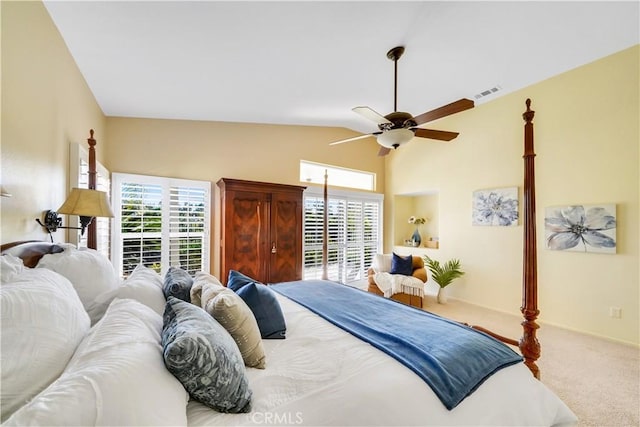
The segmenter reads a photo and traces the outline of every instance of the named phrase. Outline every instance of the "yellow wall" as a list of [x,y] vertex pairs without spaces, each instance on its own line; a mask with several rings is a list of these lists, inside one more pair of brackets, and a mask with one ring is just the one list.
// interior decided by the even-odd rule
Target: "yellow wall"
[[[471,225],[471,194],[478,189],[519,186],[522,210],[523,154],[523,113],[525,98],[532,98],[532,109],[536,111],[534,122],[536,160],[538,274],[540,321],[632,343],[639,343],[639,171],[639,46],[626,50],[479,106],[473,109],[430,124],[433,128],[462,132],[452,143],[414,141],[390,155],[387,161],[386,201],[396,194],[419,192],[423,189],[438,189],[440,208],[439,225],[440,249],[428,254],[438,259],[460,258],[467,274],[448,288],[452,296],[481,305],[516,314],[521,302],[522,265],[522,220],[517,227],[475,227]],[[544,232],[544,209],[549,206],[599,203],[617,205],[617,251],[616,255],[552,251],[545,249]],[[393,241],[393,216],[385,217],[387,244]],[[622,319],[609,318],[609,307],[621,307]]]
[[204,180],[212,183],[212,223],[213,236],[212,240],[211,269],[213,274],[219,274],[219,244],[220,234],[218,193],[216,183],[222,177],[298,185],[305,185],[299,182],[299,163],[301,159],[356,169],[371,171],[377,174],[378,191],[382,193],[384,186],[384,159],[377,156],[377,145],[374,140],[329,146],[329,142],[355,135],[344,129],[303,126],[284,126],[196,121],[117,118],[108,118],[107,124],[109,139],[107,162],[112,172],[117,172],[167,176],[186,179]]
[[[101,159],[105,139],[106,120],[42,3],[1,1],[2,71],[1,185],[13,198],[1,198],[1,242],[7,242],[22,239],[48,240],[46,232],[33,219],[42,217],[43,211],[60,207],[68,194],[69,182],[69,142],[80,142],[86,147],[90,127],[94,129],[98,145],[98,158]],[[65,240],[64,231],[58,231],[53,237],[57,240]]]

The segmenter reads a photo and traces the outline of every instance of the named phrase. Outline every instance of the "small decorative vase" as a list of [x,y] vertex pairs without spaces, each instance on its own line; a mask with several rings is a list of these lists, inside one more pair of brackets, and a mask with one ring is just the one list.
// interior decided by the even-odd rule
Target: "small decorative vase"
[[412,240],[416,246],[416,247],[420,246],[421,242],[421,237],[419,233],[418,227],[416,227],[415,230],[412,235]]
[[446,304],[447,302],[447,297],[445,289],[446,288],[440,287],[437,294],[437,302],[440,304]]

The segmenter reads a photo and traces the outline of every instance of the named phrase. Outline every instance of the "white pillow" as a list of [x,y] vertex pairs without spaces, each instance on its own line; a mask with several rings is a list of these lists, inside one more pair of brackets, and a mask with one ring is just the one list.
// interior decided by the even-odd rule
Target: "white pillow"
[[187,426],[186,409],[189,396],[179,381],[165,368],[160,341],[163,318],[142,303],[129,299],[115,299],[109,307],[102,320],[98,322],[82,342],[62,375],[46,389],[9,418],[4,425],[50,425],[87,426],[92,425],[125,426],[161,425]]
[[376,273],[383,272],[387,272],[391,271],[392,258],[392,254],[375,254],[372,264],[372,267]]
[[24,265],[22,259],[9,254],[6,254],[0,257],[0,273],[2,282],[7,282],[11,280],[19,274],[24,270]]
[[64,277],[50,270],[25,268],[24,270],[12,276],[10,280],[2,280],[0,288],[0,319],[2,343],[0,357],[2,362],[0,410],[3,420],[51,383],[60,375],[71,358],[77,346],[89,330],[90,321],[71,283]]
[[38,268],[46,268],[58,272],[70,280],[86,309],[91,306],[97,296],[118,286],[120,281],[109,259],[96,250],[86,248],[79,250],[72,244],[60,244],[64,249],[62,253],[44,255],[37,265]]
[[111,302],[116,298],[127,298],[134,299],[144,304],[152,309],[161,316],[163,315],[166,302],[162,289],[163,281],[161,277],[156,271],[141,264],[139,264],[129,276],[119,287],[105,292],[97,296],[91,305],[87,309],[93,325],[101,319]]

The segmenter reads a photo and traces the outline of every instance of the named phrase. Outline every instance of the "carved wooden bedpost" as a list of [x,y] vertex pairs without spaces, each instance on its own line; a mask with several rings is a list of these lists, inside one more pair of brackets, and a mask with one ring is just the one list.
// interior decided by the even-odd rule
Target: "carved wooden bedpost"
[[322,273],[322,280],[328,280],[328,214],[328,172],[329,171],[325,170],[324,180],[323,195],[324,206],[323,213],[323,236],[322,259],[323,268]]
[[537,307],[537,262],[535,194],[534,148],[533,127],[533,120],[535,112],[530,109],[531,100],[527,98],[526,103],[527,110],[522,114],[525,121],[524,132],[524,142],[525,148],[523,157],[524,161],[524,238],[523,261],[523,287],[521,311],[525,319],[522,323],[523,329],[523,335],[519,342],[519,347],[525,361],[525,365],[530,369],[535,377],[539,379],[540,375],[539,369],[535,362],[540,356],[540,345],[536,337],[536,330],[540,327],[536,322],[539,311]]
[[[95,149],[96,141],[93,137],[94,133],[94,129],[90,129],[90,136],[87,141],[89,146],[88,184],[88,188],[95,190],[96,188],[96,178],[97,174],[96,165]],[[87,247],[91,249],[97,249],[97,226],[95,218],[88,226]]]

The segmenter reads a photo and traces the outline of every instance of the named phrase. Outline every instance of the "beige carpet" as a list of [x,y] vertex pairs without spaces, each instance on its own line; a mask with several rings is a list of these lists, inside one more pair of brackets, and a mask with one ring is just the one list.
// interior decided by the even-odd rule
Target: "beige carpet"
[[[541,347],[541,356],[538,362],[541,374],[541,380],[561,398],[574,412],[578,417],[580,426],[640,426],[640,351],[638,347],[626,345],[546,325],[542,322],[538,322],[541,326],[537,334]],[[520,324],[522,317],[501,313],[459,301],[450,299],[447,304],[437,304],[433,296],[427,296],[425,309],[432,312],[451,319],[484,327],[506,337],[519,339],[522,331]]]

